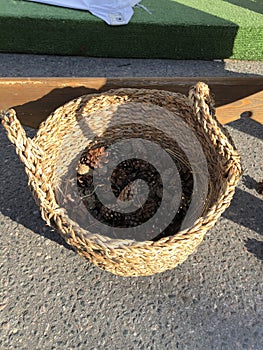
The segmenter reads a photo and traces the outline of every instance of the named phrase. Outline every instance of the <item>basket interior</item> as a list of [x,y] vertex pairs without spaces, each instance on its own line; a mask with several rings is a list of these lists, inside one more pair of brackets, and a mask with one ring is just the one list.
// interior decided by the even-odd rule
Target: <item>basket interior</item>
[[[117,230],[106,225],[105,230],[101,230],[101,225],[92,225],[87,219],[87,209],[85,201],[81,198],[77,182],[77,166],[82,155],[95,145],[108,147],[121,140],[142,139],[157,144],[170,155],[178,169],[183,186],[190,188],[202,197],[202,207],[198,206],[198,213],[193,209],[192,218],[196,219],[190,222],[189,227],[182,227],[187,230],[198,218],[206,216],[212,206],[217,204],[227,183],[226,174],[227,169],[226,160],[218,147],[213,142],[211,138],[197,121],[189,101],[185,96],[173,93],[148,91],[143,93],[128,90],[121,93],[112,92],[104,95],[84,96],[71,102],[55,111],[40,128],[35,140],[44,151],[44,155],[41,161],[41,167],[46,176],[48,183],[54,190],[58,206],[65,208],[65,220],[78,226],[81,232],[90,237],[95,234],[105,235],[111,239],[134,240],[134,237],[127,235],[127,230]],[[175,220],[174,224],[155,236],[145,231],[136,236],[136,241],[157,240],[165,236],[176,235],[182,228],[181,223]],[[191,181],[196,181],[201,184],[201,194],[199,189],[188,186]],[[184,134],[185,126],[190,133],[188,139]],[[181,135],[180,142],[173,134]],[[207,172],[203,171],[202,166],[205,162]],[[160,154],[154,154],[157,160]],[[202,152],[204,157],[199,157]]]

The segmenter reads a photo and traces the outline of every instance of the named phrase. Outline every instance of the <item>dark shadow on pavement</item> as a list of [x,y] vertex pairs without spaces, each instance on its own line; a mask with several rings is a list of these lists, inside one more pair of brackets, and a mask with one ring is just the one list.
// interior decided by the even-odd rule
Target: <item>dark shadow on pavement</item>
[[224,213],[222,216],[236,223],[254,231],[262,235],[263,235],[263,223],[262,219],[263,207],[263,201],[255,196],[254,196],[249,193],[237,188],[234,196],[230,206]]
[[260,260],[263,260],[263,241],[261,241],[254,239],[248,238],[246,242],[245,241],[245,246],[248,252],[252,253],[252,254]]
[[263,125],[255,120],[254,120],[249,117],[242,117],[241,115],[241,118],[227,124],[227,125],[236,129],[246,134],[248,134],[259,139],[263,140]]
[[253,190],[257,190],[259,185],[257,181],[249,175],[245,175],[242,177],[242,181],[247,188]]
[[[41,217],[39,209],[35,203],[27,184],[27,178],[23,169],[23,166],[14,151],[10,156],[10,148],[15,148],[14,147],[7,138],[1,125],[0,132],[1,146],[2,148],[0,154],[0,211],[4,216],[8,217],[13,221],[29,229],[35,233],[51,240],[63,246],[68,249],[72,249],[64,240],[57,231],[47,226]],[[34,136],[34,131],[30,129],[30,136]]]

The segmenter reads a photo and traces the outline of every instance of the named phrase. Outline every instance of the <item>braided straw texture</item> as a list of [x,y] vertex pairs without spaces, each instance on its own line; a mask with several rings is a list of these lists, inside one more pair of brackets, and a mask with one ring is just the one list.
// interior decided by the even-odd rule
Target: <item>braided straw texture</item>
[[[57,109],[40,127],[37,134],[33,139],[27,138],[24,130],[16,117],[15,111],[11,109],[1,113],[2,124],[5,128],[9,139],[15,145],[17,153],[24,165],[30,188],[39,207],[43,218],[48,224],[56,228],[68,243],[80,254],[99,267],[118,275],[127,276],[143,276],[155,274],[172,268],[186,260],[188,256],[194,252],[203,239],[206,232],[213,227],[220,216],[229,205],[241,173],[240,157],[229,134],[219,123],[216,118],[212,100],[209,94],[209,87],[205,84],[200,82],[190,89],[188,98],[181,94],[158,90],[136,89],[123,89],[113,90],[100,94],[82,96]],[[75,131],[86,117],[102,108],[109,107],[116,108],[130,103],[129,114],[138,102],[148,104],[155,104],[180,117],[189,125],[202,145],[207,161],[210,176],[209,185],[209,193],[205,209],[201,217],[188,229],[178,232],[174,235],[162,238],[157,241],[145,241],[141,242],[113,239],[103,235],[91,233],[84,230],[68,216],[66,210],[58,203],[55,190],[59,183],[59,179],[66,171],[67,158],[71,155],[83,148],[83,141]],[[107,128],[106,121],[94,118],[90,123],[90,129],[102,135]],[[63,140],[72,134],[76,138],[69,144],[69,151],[65,150],[65,159],[60,159]],[[90,135],[84,134],[85,146],[89,144]],[[118,118],[117,112],[114,118]]]

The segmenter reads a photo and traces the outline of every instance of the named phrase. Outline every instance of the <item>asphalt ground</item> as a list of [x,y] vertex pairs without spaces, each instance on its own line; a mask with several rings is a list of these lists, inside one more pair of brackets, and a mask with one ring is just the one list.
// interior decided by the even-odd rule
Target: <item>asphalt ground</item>
[[[255,190],[256,182],[262,180],[262,148],[263,126],[248,118],[241,118],[227,126],[241,154],[244,174],[239,184],[231,205],[207,235],[195,254],[191,255],[183,264],[173,270],[149,277],[127,278],[115,276],[92,265],[72,251],[63,241],[57,232],[46,226],[27,186],[27,178],[20,162],[2,127],[0,129],[0,235],[1,239],[0,262],[1,293],[0,310],[0,349],[6,350],[19,349],[68,349],[157,349],[198,349],[202,350],[233,349],[261,350],[263,346],[263,294],[262,271],[263,251],[262,196]],[[12,77],[28,76],[230,76],[263,75],[263,62],[207,61],[131,60],[14,55],[0,54],[0,75]],[[28,135],[33,137],[35,130],[26,128]]]
[[185,61],[152,59],[121,59],[95,58],[68,56],[31,55],[19,54],[1,54],[0,55],[0,73],[2,77],[55,77],[59,76],[68,77],[149,77],[198,76],[230,76],[263,75],[263,61],[253,62],[255,61],[239,61],[229,60],[201,61],[189,60]]

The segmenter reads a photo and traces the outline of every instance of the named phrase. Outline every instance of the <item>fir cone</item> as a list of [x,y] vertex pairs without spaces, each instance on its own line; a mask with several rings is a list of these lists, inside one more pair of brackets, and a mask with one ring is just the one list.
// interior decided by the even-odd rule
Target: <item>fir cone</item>
[[118,197],[118,199],[124,202],[126,201],[130,201],[133,197],[134,195],[130,184],[128,184],[128,185],[124,187],[124,188],[120,193]]
[[78,164],[78,174],[82,175],[89,172],[90,169],[93,169],[101,167],[103,163],[104,164],[108,162],[107,161],[108,154],[105,150],[105,146],[101,146],[99,147],[93,148],[88,150],[88,151],[83,153]]
[[107,152],[105,152],[105,147],[101,146],[103,147],[98,147],[87,150],[85,150],[80,159],[78,163],[77,172],[77,183],[79,190],[79,194],[83,201],[86,207],[91,210],[95,208],[97,204],[93,193],[92,192],[93,180],[92,173],[89,171],[99,167],[103,164],[107,163]]
[[78,172],[77,177],[77,183],[80,188],[89,188],[92,184],[92,176],[88,174],[79,174]]
[[[157,171],[141,159],[128,159],[118,164],[109,177],[107,187],[102,181],[100,186],[105,186],[105,193],[109,192],[113,192],[116,198],[116,202],[111,204],[111,196],[108,196],[109,200],[100,202],[96,195],[96,190],[93,183],[93,170],[99,168],[99,172],[106,169],[105,165],[112,159],[121,159],[118,150],[104,146],[100,143],[92,146],[84,151],[79,161],[77,171],[77,181],[80,195],[86,208],[100,221],[115,227],[135,227],[151,219],[155,214],[161,204],[162,198],[165,192],[167,200],[173,201],[173,192],[169,191],[174,185],[173,169],[168,168],[163,171],[161,181]],[[192,185],[192,176],[189,168],[178,160],[176,160],[176,165],[179,169],[182,189],[182,199],[178,211],[169,226],[160,234],[152,239],[157,240],[162,237],[176,233],[179,229],[191,201]],[[147,201],[145,197],[145,182],[147,183],[149,191]],[[134,211],[121,212],[120,208],[124,209],[130,206]],[[155,228],[153,226],[152,231],[153,237]]]

